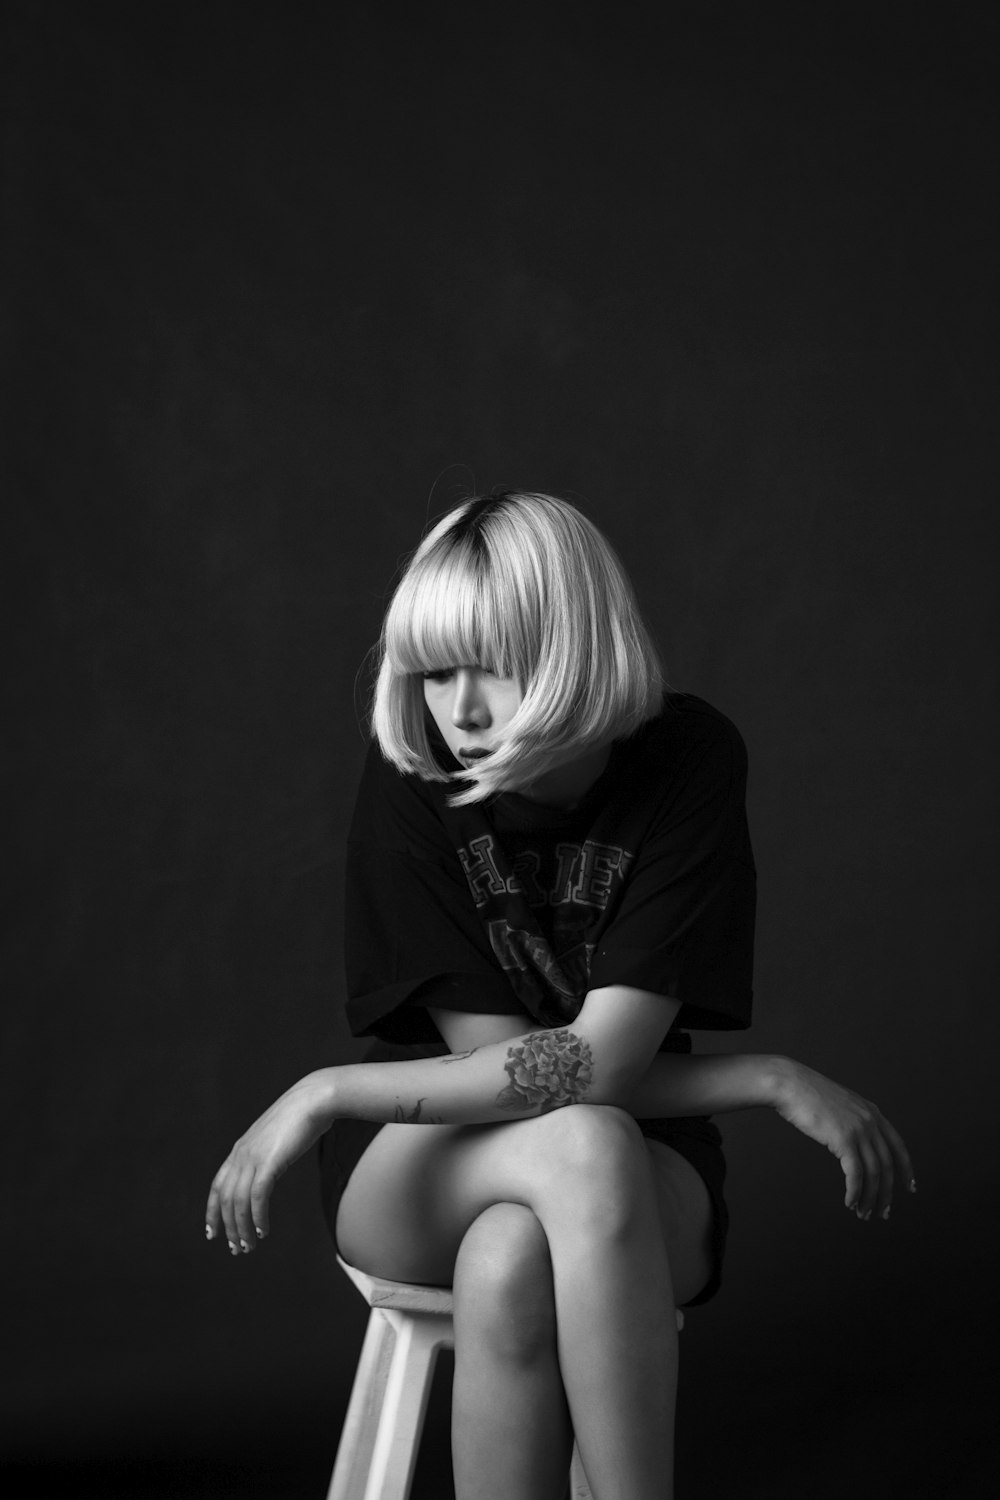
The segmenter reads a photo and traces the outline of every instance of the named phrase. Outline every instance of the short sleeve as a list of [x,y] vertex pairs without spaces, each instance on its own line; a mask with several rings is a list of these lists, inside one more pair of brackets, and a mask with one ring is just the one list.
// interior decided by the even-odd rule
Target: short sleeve
[[729,720],[691,699],[693,706],[680,712],[678,724],[667,719],[664,733],[649,737],[633,768],[633,795],[644,784],[648,825],[639,835],[617,906],[601,935],[591,964],[590,988],[627,984],[681,1001],[676,1026],[709,1029],[744,1028],[750,1024],[756,879],[745,811],[747,760],[743,740]]
[[348,840],[346,877],[345,956],[348,995],[347,1016],[353,1035],[374,1035],[385,1041],[412,1043],[440,1040],[425,1007],[519,1015],[523,1010],[490,947],[488,937],[476,915],[467,882],[436,811],[434,789],[416,778],[401,776],[373,747],[366,762]]

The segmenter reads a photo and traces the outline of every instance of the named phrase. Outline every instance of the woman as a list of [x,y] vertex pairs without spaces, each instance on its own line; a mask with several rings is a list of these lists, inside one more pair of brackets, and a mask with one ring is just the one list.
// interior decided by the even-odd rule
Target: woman
[[453,1449],[458,1500],[562,1500],[574,1433],[596,1500],[660,1500],[671,1493],[677,1354],[675,1307],[705,1300],[717,1289],[726,1229],[721,1138],[707,1115],[763,1103],[838,1155],[846,1176],[846,1204],[862,1218],[887,1217],[896,1178],[914,1186],[905,1144],[873,1105],[787,1058],[691,1054],[687,1028],[737,1028],[749,1024],[755,877],[744,812],[745,752],[736,729],[702,701],[669,692],[621,565],[600,533],[568,503],[540,494],[497,492],[462,504],[429,532],[406,570],[386,615],[373,713],[373,736],[349,838],[347,916],[348,1015],[354,1032],[381,1038],[380,1060],[320,1070],[297,1082],[239,1140],[214,1180],[206,1214],[209,1239],[223,1230],[234,1254],[267,1235],[270,1194],[279,1175],[338,1120],[334,1151],[325,1153],[330,1219],[345,1259],[380,1277],[454,1286],[456,1332]]

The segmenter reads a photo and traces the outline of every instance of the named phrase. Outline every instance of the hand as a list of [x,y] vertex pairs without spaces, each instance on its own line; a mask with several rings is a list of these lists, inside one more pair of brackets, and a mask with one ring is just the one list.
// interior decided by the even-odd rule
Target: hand
[[915,1191],[913,1168],[905,1144],[896,1130],[872,1102],[794,1060],[781,1059],[778,1068],[774,1102],[779,1116],[825,1147],[839,1159],[846,1181],[845,1205],[865,1221],[874,1213],[888,1220],[895,1182],[900,1179],[911,1193]]
[[300,1080],[265,1111],[234,1146],[213,1180],[206,1208],[206,1237],[213,1240],[223,1227],[232,1253],[250,1252],[269,1232],[269,1201],[276,1182],[299,1157],[303,1155],[330,1126],[334,1118],[330,1100],[330,1070],[321,1070]]

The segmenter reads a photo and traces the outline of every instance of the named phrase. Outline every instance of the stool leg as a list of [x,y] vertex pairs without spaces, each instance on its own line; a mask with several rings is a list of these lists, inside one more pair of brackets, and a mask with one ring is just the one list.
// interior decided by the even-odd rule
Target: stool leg
[[379,1417],[393,1353],[394,1332],[383,1312],[373,1308],[370,1314],[339,1444],[327,1500],[357,1500],[362,1493],[378,1429]]
[[408,1500],[437,1355],[442,1345],[451,1343],[451,1316],[416,1314],[401,1316],[386,1311],[396,1326],[396,1341],[363,1500]]

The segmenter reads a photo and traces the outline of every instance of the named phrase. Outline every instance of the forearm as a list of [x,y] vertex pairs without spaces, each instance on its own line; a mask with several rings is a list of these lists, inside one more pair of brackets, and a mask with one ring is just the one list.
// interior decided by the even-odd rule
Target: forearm
[[718,1055],[657,1054],[644,1076],[633,1085],[619,1089],[603,1087],[588,1039],[577,1031],[566,1028],[532,1033],[445,1056],[392,1062],[349,1064],[317,1073],[328,1118],[342,1117],[389,1123],[434,1124],[482,1124],[528,1118],[574,1103],[614,1103],[638,1118],[686,1116],[721,1113],[776,1103],[785,1060],[771,1055],[740,1054]]
[[744,1108],[776,1104],[787,1060],[770,1054],[682,1054],[658,1053],[645,1074],[620,1100],[621,1105],[636,1118],[677,1117],[730,1112]]
[[314,1076],[330,1119],[341,1117],[389,1123],[440,1124],[481,1124],[533,1117],[568,1104],[608,1102],[594,1085],[594,1058],[587,1038],[567,1028],[531,1033],[444,1056],[389,1062],[351,1064],[323,1070]]

